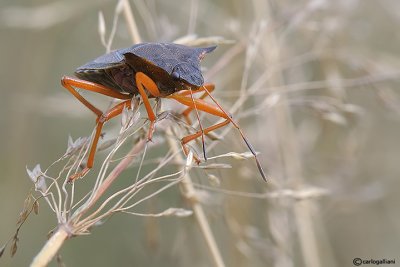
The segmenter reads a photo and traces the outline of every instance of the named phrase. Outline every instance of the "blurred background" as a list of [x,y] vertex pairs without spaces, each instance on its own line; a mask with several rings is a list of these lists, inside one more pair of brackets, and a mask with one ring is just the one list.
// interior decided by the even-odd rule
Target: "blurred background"
[[[260,155],[261,161],[270,178],[267,184],[263,182],[252,159],[242,161],[222,157],[218,162],[232,164],[232,169],[193,170],[193,178],[207,198],[202,202],[226,266],[353,266],[353,258],[398,260],[398,249],[400,245],[400,215],[397,208],[400,198],[399,162],[400,110],[399,86],[400,70],[399,2],[386,0],[239,1],[185,1],[131,0],[130,4],[143,41],[171,41],[189,34],[195,34],[199,37],[219,36],[235,42],[221,45],[203,61],[206,79],[215,83],[217,88],[213,94],[240,122],[242,128]],[[14,233],[16,221],[32,184],[25,171],[40,163],[43,170],[66,151],[68,134],[74,138],[91,135],[95,117],[59,84],[62,75],[73,75],[75,68],[106,52],[98,33],[98,12],[103,11],[108,35],[112,24],[116,2],[111,0],[85,1],[18,1],[2,0],[0,4],[0,94],[0,170],[0,240],[2,245]],[[63,262],[68,266],[212,266],[212,260],[194,218],[146,218],[117,214],[89,235],[68,240],[60,251]],[[0,266],[27,266],[46,241],[47,233],[58,224],[45,202],[41,202],[39,215],[30,216],[20,232],[17,253],[11,260],[8,249],[0,260]],[[141,207],[143,212],[156,212],[172,206],[190,208],[176,187],[164,192]],[[238,133],[233,128],[210,150],[210,155],[248,151]],[[132,44],[125,22],[121,15],[111,49],[127,47]],[[161,156],[166,150],[162,145],[152,148],[152,155]],[[219,178],[219,187],[209,180],[210,174]],[[129,170],[120,177],[129,177],[134,170]],[[83,179],[78,186],[86,186]],[[84,178],[93,178],[94,172]],[[165,173],[176,167],[169,166]]]

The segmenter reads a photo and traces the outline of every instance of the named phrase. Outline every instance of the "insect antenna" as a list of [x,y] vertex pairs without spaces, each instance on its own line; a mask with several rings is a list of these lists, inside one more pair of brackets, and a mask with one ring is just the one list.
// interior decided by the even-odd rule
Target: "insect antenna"
[[254,149],[250,142],[248,141],[238,124],[233,120],[232,116],[225,111],[217,101],[211,94],[205,86],[203,86],[204,91],[205,91],[212,100],[220,109],[227,117],[227,118],[234,126],[239,132],[242,138],[246,144],[248,148],[253,155],[257,165],[259,171],[262,177],[265,182],[267,181],[267,177],[258,159],[257,154]]
[[199,125],[201,133],[202,143],[202,148],[203,152],[204,160],[207,161],[206,151],[205,146],[204,131],[201,123],[199,114],[198,110],[196,106],[196,102],[194,100],[193,93],[191,89],[189,89],[190,91],[191,98],[193,103],[196,114],[196,115]]

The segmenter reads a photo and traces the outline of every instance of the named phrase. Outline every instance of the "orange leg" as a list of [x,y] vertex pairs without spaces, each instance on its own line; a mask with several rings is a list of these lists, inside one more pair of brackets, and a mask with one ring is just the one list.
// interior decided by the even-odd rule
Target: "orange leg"
[[[69,178],[70,182],[85,175],[93,166],[97,146],[103,125],[106,122],[112,118],[122,113],[125,106],[129,108],[131,107],[131,95],[122,94],[104,86],[94,83],[78,79],[67,77],[63,77],[61,81],[62,85],[87,107],[97,115],[96,124],[97,122],[96,131],[91,146],[86,167],[81,172],[77,173]],[[153,81],[149,77],[142,73],[136,73],[136,83],[148,114],[149,120],[151,121],[148,139],[151,140],[154,129],[154,125],[156,117],[152,109],[147,95],[145,89],[152,95],[156,97],[160,95],[159,89]],[[120,99],[127,100],[116,105],[106,113],[104,113],[93,105],[77,92],[74,87],[99,93],[108,96]]]
[[94,136],[90,150],[87,162],[87,166],[80,172],[73,175],[69,178],[69,182],[71,182],[78,178],[82,177],[93,167],[94,161],[94,157],[95,155],[98,142],[101,135],[101,131],[103,127],[104,123],[118,115],[121,114],[125,107],[130,108],[131,108],[131,100],[126,100],[116,105],[106,113],[98,117],[96,121],[97,122],[95,135]]
[[[62,85],[76,97],[81,102],[93,112],[97,115],[97,121],[96,131],[89,154],[88,161],[86,168],[80,172],[70,177],[70,181],[83,176],[92,168],[97,145],[104,123],[122,112],[125,106],[131,107],[131,95],[123,94],[101,85],[86,81],[67,77],[63,77],[61,81]],[[198,99],[193,98],[193,91],[187,90],[168,96],[169,97],[189,107],[184,111],[183,115],[189,119],[189,114],[193,109],[202,111],[225,119],[225,121],[214,125],[182,138],[181,143],[187,155],[188,151],[185,145],[189,142],[201,136],[231,123],[238,129],[243,139],[255,158],[262,177],[266,180],[266,177],[257,158],[255,151],[247,140],[236,122],[222,108],[209,92],[215,89],[212,84],[203,86],[194,92],[204,91],[205,93]],[[157,86],[153,80],[143,73],[138,72],[135,76],[135,80],[139,93],[141,96],[149,118],[150,124],[148,136],[148,140],[151,140],[154,130],[156,117],[149,101],[149,96],[160,97],[160,92]],[[104,114],[78,93],[74,87],[99,93],[108,96],[124,100],[125,101],[115,106]],[[207,103],[203,100],[207,95],[214,101],[215,105]]]
[[146,90],[153,96],[155,97],[159,97],[160,96],[160,92],[157,86],[153,80],[143,73],[139,72],[135,74],[136,84],[143,101],[143,103],[147,112],[150,123],[148,135],[148,140],[152,140],[152,137],[155,129],[155,125],[156,117],[152,108],[150,104]]
[[[185,118],[188,124],[192,124],[192,123],[189,116],[190,114],[194,109],[193,107],[188,107],[187,109],[182,112],[182,114]],[[197,93],[201,91],[204,91],[204,87],[205,87],[209,90],[210,94],[215,89],[215,85],[213,84],[207,84],[203,86],[198,90],[194,91],[192,91],[192,93]],[[179,95],[184,96],[191,95],[191,91],[192,90],[185,90],[180,92],[179,91]],[[209,95],[206,92],[202,94],[198,99],[203,99]]]
[[206,86],[203,86],[202,90],[214,101],[215,105],[210,104],[206,102],[202,99],[194,99],[185,95],[187,95],[186,91],[184,94],[175,94],[168,97],[171,98],[187,106],[192,109],[197,109],[216,116],[227,119],[222,122],[209,127],[203,130],[187,136],[181,139],[181,142],[184,148],[185,153],[189,152],[185,146],[189,142],[199,137],[203,134],[206,134],[224,126],[231,123],[238,129],[244,141],[256,160],[257,166],[263,179],[266,181],[266,176],[263,170],[255,152],[252,146],[244,135],[237,123],[233,120],[229,114],[222,109],[222,108],[210,93]]
[[[192,121],[190,118],[190,113],[196,108],[190,107],[187,108],[180,114],[183,115],[186,121],[189,125],[192,125]],[[204,87],[205,87],[209,90],[210,94],[215,89],[215,85],[213,84],[205,84]],[[178,93],[179,95],[184,96],[190,95],[190,90],[183,90]],[[203,86],[198,89],[199,90],[192,91],[193,94],[196,93],[203,91],[205,91],[204,90]],[[202,94],[198,99],[203,99],[209,95],[206,92]],[[215,136],[211,135],[207,133],[206,135],[213,140],[216,140]]]
[[113,90],[102,85],[87,81],[64,76],[61,80],[61,84],[82,103],[99,117],[104,113],[94,106],[81,95],[76,91],[75,87],[94,92],[98,93],[115,98],[124,100],[131,99],[132,96],[125,94],[120,93]]
[[127,100],[122,103],[129,103],[130,106],[130,100],[132,96],[125,94],[120,93],[99,84],[79,79],[64,76],[61,80],[61,84],[82,103],[93,112],[97,115],[97,121],[98,123],[94,139],[93,139],[87,165],[82,171],[70,177],[69,180],[72,181],[77,178],[85,175],[93,165],[95,152],[97,146],[98,140],[101,134],[102,123],[99,122],[104,115],[102,111],[97,108],[88,101],[81,95],[76,91],[75,87],[86,90],[98,93],[118,99]]
[[[189,112],[195,109],[196,111],[199,110],[215,115],[219,117],[225,118],[226,120],[222,122],[204,129],[201,126],[199,131],[193,134],[187,136],[181,139],[181,143],[185,154],[188,154],[188,149],[186,145],[189,142],[201,136],[202,137],[212,131],[222,127],[230,123],[225,114],[217,107],[204,101],[203,99],[196,99],[192,97],[192,94],[189,98],[184,90],[184,94],[180,93],[172,95],[168,97],[173,99],[188,107]],[[204,157],[206,160],[205,150],[204,139],[202,140]],[[201,161],[195,157],[196,162],[198,163]]]
[[[181,113],[184,117],[186,121],[189,125],[192,125],[192,122],[190,118],[190,114],[194,109],[196,112],[196,116],[199,123],[199,124],[201,135],[202,148],[204,160],[207,161],[207,157],[205,151],[206,151],[205,147],[205,143],[204,136],[208,134],[204,132],[202,125],[200,121],[200,117],[197,109],[195,104],[194,102],[194,107],[189,107]],[[194,91],[189,89],[190,90],[184,90],[177,93],[181,96],[185,96],[189,95],[193,100],[193,93],[197,93],[205,90],[202,88],[206,86],[211,93],[215,88],[214,84],[207,84]],[[198,99],[203,99],[207,97],[207,93],[203,93]],[[195,159],[196,163],[200,163],[200,161],[196,156]],[[184,146],[185,153],[187,153],[187,150]]]
[[[174,94],[167,97],[171,98],[190,108],[191,110],[195,109],[200,110],[205,112],[219,117],[224,118],[230,122],[230,118],[229,115],[222,111],[220,107],[214,105],[204,101],[203,99],[198,99],[185,96],[184,96],[180,94]],[[185,144],[201,135],[201,131],[199,131],[195,134],[190,135],[187,137],[192,136],[196,136],[194,137],[189,139],[185,138]],[[216,125],[204,129],[204,133],[207,133],[213,130],[208,130]],[[216,128],[212,129],[215,130]]]

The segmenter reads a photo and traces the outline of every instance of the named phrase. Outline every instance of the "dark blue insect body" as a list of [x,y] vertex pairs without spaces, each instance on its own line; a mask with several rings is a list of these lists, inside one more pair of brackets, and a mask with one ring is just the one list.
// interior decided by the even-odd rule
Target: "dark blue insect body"
[[134,75],[138,72],[142,72],[155,81],[160,91],[162,98],[178,91],[190,89],[195,90],[202,86],[204,81],[200,68],[200,60],[207,54],[214,50],[216,46],[204,48],[196,48],[170,43],[141,43],[128,48],[116,50],[107,54],[103,55],[88,63],[78,68],[74,73],[78,78],[105,86],[119,92],[135,95],[139,94]]

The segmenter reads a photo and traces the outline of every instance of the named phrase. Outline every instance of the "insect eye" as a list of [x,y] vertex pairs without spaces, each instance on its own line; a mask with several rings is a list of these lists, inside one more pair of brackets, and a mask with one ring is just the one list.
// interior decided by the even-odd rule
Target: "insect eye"
[[172,71],[171,77],[172,75],[173,79],[178,80],[180,77],[179,73],[178,73],[174,71],[173,73]]
[[177,67],[176,65],[172,71],[171,75],[174,80],[179,80],[181,77],[180,72],[181,74],[181,68],[178,64]]

